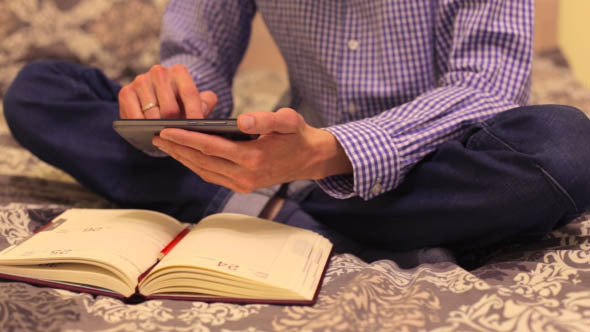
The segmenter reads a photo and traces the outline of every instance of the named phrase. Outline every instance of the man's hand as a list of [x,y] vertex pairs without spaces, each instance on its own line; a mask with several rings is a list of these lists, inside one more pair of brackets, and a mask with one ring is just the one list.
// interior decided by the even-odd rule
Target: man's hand
[[211,91],[199,92],[192,77],[185,66],[178,65],[168,68],[156,64],[146,73],[138,75],[133,82],[123,87],[119,92],[120,118],[125,119],[137,119],[184,118],[203,118],[207,116],[217,103],[217,95]]
[[331,175],[352,173],[352,166],[344,151],[334,136],[329,132],[308,126],[302,117],[292,109],[285,108],[274,113],[260,112],[243,114],[238,119],[238,125],[243,132],[251,134],[260,134],[257,140],[249,141],[232,141],[221,137],[177,129],[165,129],[153,140],[153,144],[192,170],[206,181],[218,184],[238,192],[250,192],[259,188],[301,179],[320,179]]

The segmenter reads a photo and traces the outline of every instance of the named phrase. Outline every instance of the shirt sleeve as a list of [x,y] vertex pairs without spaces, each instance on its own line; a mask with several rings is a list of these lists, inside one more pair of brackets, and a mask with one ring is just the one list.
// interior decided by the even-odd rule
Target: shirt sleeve
[[330,195],[337,198],[346,198],[359,195],[362,199],[370,199],[382,193],[393,190],[403,181],[405,175],[416,163],[443,143],[460,135],[465,129],[498,113],[527,103],[530,91],[530,77],[532,62],[533,10],[533,0],[492,0],[486,1],[440,0],[436,10],[434,35],[435,69],[438,75],[438,85],[412,101],[386,111],[374,117],[325,128],[336,136],[353,164],[353,174],[329,177],[317,182]]
[[253,0],[217,0],[213,1],[201,0],[171,0],[168,5],[164,14],[162,24],[160,57],[162,65],[167,66],[178,64],[185,65],[193,77],[200,91],[211,90],[217,94],[219,100],[217,106],[210,116],[215,117],[227,117],[232,113],[233,103],[231,89],[234,74],[243,56],[249,40],[252,21],[256,9]]

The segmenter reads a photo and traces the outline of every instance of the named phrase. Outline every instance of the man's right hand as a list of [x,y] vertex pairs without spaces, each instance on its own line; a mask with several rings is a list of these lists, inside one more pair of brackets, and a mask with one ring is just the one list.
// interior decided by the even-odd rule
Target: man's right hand
[[177,118],[205,118],[216,105],[218,100],[216,94],[211,91],[199,92],[193,79],[184,65],[176,65],[169,68],[159,65],[155,65],[146,73],[138,75],[132,82],[121,89],[118,95],[121,119],[154,119]]

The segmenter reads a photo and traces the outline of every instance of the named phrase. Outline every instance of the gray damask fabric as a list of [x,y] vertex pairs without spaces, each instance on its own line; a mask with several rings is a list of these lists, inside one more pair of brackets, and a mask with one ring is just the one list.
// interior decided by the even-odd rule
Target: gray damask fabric
[[[452,263],[424,264],[412,270],[401,270],[393,261],[364,262],[348,253],[333,257],[317,303],[313,306],[240,305],[177,301],[151,301],[132,305],[113,299],[7,281],[0,282],[0,331],[222,331],[227,332],[300,331],[588,331],[590,324],[590,214],[550,234],[542,240],[505,243],[477,253],[484,265],[470,271]],[[17,0],[0,2],[0,97],[22,64],[38,58],[68,59],[101,67],[113,78],[125,83],[157,61],[157,37],[160,15],[166,0]],[[88,207],[107,208],[113,205],[83,188],[66,174],[42,162],[20,147],[11,137],[4,121],[0,118],[0,249],[24,238],[52,217],[69,207]],[[590,93],[575,81],[559,54],[555,53],[536,56],[533,77],[533,103],[559,103],[573,105],[590,112]],[[270,109],[286,88],[286,74],[260,70],[239,75],[234,84],[237,111]]]
[[[349,254],[341,254],[332,258],[318,301],[314,306],[241,305],[178,301],[152,301],[131,305],[112,298],[83,294],[13,282],[0,282],[0,330],[7,331],[274,331],[518,331],[587,331],[590,321],[590,216],[586,216],[533,244],[515,243],[488,254],[493,258],[482,267],[469,271],[451,263],[427,264],[408,270],[399,269],[394,262],[385,260],[368,264]],[[23,204],[8,204],[0,208],[0,248],[14,243],[63,210],[62,206]]]

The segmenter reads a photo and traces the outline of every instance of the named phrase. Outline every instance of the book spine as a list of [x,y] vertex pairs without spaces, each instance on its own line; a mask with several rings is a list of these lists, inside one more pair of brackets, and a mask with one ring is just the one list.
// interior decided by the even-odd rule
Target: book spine
[[[160,259],[157,259],[155,263],[153,264],[145,271],[138,276],[138,285],[151,271],[160,261]],[[136,290],[137,292],[137,287]]]

